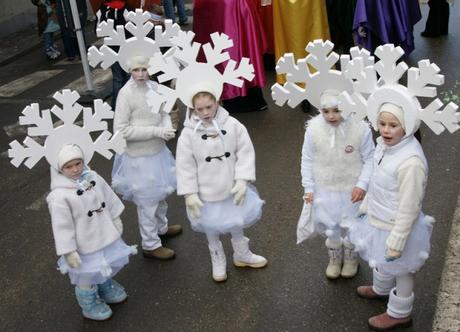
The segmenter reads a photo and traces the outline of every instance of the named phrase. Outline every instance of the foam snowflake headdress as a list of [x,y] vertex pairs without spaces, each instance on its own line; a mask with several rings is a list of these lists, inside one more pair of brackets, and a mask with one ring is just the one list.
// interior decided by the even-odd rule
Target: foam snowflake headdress
[[[160,47],[168,47],[172,46],[170,38],[177,35],[180,30],[179,25],[169,20],[165,20],[165,25],[164,32],[161,26],[155,25],[149,21],[151,15],[147,12],[143,12],[141,8],[133,12],[125,11],[124,15],[127,22],[124,26],[120,25],[114,27],[114,19],[100,22],[96,31],[98,37],[104,37],[104,44],[99,49],[95,46],[91,46],[88,51],[88,57],[90,65],[96,67],[100,62],[102,68],[106,69],[116,62],[127,72],[129,72],[128,61],[134,56],[139,56],[152,57],[155,53],[160,51]],[[125,29],[130,32],[133,36],[127,39],[125,35]],[[119,46],[118,54],[108,46]],[[147,37],[154,27],[154,39]]]
[[[22,162],[30,169],[44,156],[50,165],[58,170],[58,155],[64,145],[71,144],[77,144],[83,152],[85,164],[89,164],[95,151],[110,160],[112,154],[111,150],[121,154],[126,144],[120,133],[113,135],[107,130],[107,123],[104,119],[112,119],[114,114],[109,105],[101,100],[94,100],[94,114],[92,109],[84,107],[77,103],[79,96],[78,92],[66,89],[61,92],[56,92],[52,97],[62,104],[62,108],[55,105],[49,110],[40,110],[39,104],[34,103],[24,108],[19,119],[20,125],[35,125],[28,128],[28,135],[22,145],[16,140],[10,143],[9,156],[13,165],[19,167]],[[54,127],[51,112],[63,122],[60,126]],[[83,126],[79,126],[75,122],[83,110]],[[43,147],[33,137],[46,136]],[[90,134],[99,131],[103,131],[94,142]]]
[[[162,97],[151,95],[150,103],[165,103],[164,109],[171,107],[178,98],[189,108],[193,107],[191,99],[195,93],[202,91],[201,88],[205,86],[212,86],[217,101],[220,97],[225,83],[241,87],[244,79],[251,81],[254,77],[254,69],[248,58],[242,58],[236,69],[237,62],[230,59],[228,52],[223,51],[233,46],[233,41],[226,35],[222,33],[217,33],[210,34],[213,46],[210,42],[202,46],[201,44],[193,41],[195,34],[190,31],[186,32],[180,31],[176,37],[171,38],[171,43],[176,47],[162,55],[159,51],[151,58],[150,63],[149,73],[154,74],[159,72],[163,72],[158,78],[159,82],[163,82],[176,79],[176,86],[174,90],[159,84],[158,92]],[[197,58],[201,45],[206,58],[206,62],[197,62]],[[224,62],[228,61],[222,74],[214,67]]]
[[[305,49],[309,54],[304,58],[295,61],[293,53],[287,53],[279,59],[276,68],[277,74],[286,74],[286,83],[283,85],[276,83],[272,86],[272,98],[278,106],[282,106],[287,102],[288,106],[293,108],[300,104],[303,100],[307,100],[318,109],[321,109],[320,100],[322,93],[328,90],[345,91],[351,92],[352,88],[351,82],[343,76],[342,72],[332,68],[339,59],[339,55],[333,51],[334,44],[328,40],[324,41],[319,39],[308,43]],[[348,60],[347,56],[342,56],[341,60],[342,68]],[[315,68],[315,72],[310,71],[309,65]],[[305,88],[298,85],[296,83],[303,84]]]
[[[439,98],[434,99],[423,109],[417,97],[425,97],[434,98],[437,94],[436,86],[444,85],[444,76],[439,74],[440,70],[438,66],[428,60],[422,60],[418,62],[418,67],[409,68],[405,62],[396,63],[404,53],[403,49],[392,44],[387,44],[378,47],[374,53],[379,59],[376,64],[368,51],[363,50],[358,53],[357,47],[350,49],[352,59],[347,63],[344,72],[345,76],[353,81],[353,93],[344,92],[340,97],[340,108],[344,114],[355,113],[362,118],[366,115],[376,130],[379,109],[383,103],[392,103],[404,109],[404,120],[407,133],[413,133],[421,120],[436,134],[441,134],[446,128],[451,134],[459,129],[460,115],[457,111],[458,106],[452,102],[448,103],[441,112],[443,104]],[[407,87],[398,82],[407,71]]]

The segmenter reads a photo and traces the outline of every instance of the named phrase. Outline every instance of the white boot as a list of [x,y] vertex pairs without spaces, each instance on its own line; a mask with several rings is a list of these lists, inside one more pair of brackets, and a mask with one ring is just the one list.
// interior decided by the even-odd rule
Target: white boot
[[226,266],[226,258],[224,250],[221,242],[219,241],[217,245],[213,245],[209,244],[209,248],[211,256],[212,266],[212,276],[215,282],[222,282],[227,279]]
[[246,237],[242,237],[241,239],[235,240],[232,237],[231,241],[234,251],[233,257],[233,261],[234,265],[238,267],[242,267],[261,268],[266,266],[268,262],[266,258],[260,256],[253,253],[249,250],[249,239]]
[[348,242],[344,242],[343,244],[344,252],[343,267],[342,265],[341,276],[344,278],[352,278],[357,274],[359,266],[359,262],[358,253],[354,251],[354,245]]
[[338,279],[341,273],[343,257],[343,253],[342,242],[333,242],[328,239],[326,241],[326,247],[328,248],[329,262],[326,271],[326,277],[329,279]]

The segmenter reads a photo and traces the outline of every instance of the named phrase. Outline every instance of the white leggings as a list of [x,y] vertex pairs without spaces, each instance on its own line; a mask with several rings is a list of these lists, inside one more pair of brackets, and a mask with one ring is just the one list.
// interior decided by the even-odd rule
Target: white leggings
[[[216,246],[219,244],[220,240],[220,234],[218,233],[206,233],[207,238],[210,246]],[[243,239],[244,237],[244,232],[242,228],[241,228],[239,229],[238,229],[231,231],[232,238],[237,241]]]

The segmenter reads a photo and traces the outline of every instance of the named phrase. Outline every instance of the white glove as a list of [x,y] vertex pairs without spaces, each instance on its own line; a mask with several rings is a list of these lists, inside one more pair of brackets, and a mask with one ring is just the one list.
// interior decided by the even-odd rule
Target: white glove
[[123,227],[122,220],[118,217],[114,219],[113,218],[113,223],[115,227],[120,234],[120,236],[123,232]]
[[68,265],[72,268],[78,268],[81,264],[81,260],[79,255],[77,251],[74,251],[64,255],[67,265]]
[[171,139],[175,137],[175,129],[171,128],[159,127],[154,127],[154,135],[162,139],[167,140]]
[[198,218],[202,215],[201,214],[200,210],[203,205],[202,201],[201,201],[196,193],[192,193],[194,194],[189,194],[185,195],[185,201],[186,207],[190,214],[193,218]]
[[247,185],[247,181],[239,179],[237,179],[234,186],[231,190],[231,194],[234,194],[234,202],[237,206],[243,203],[246,195]]

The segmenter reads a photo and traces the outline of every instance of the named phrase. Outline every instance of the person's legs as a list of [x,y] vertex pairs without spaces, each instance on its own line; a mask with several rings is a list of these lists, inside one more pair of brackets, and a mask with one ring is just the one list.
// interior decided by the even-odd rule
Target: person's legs
[[114,110],[115,112],[116,106],[116,101],[119,91],[128,81],[130,77],[130,75],[124,71],[117,61],[111,66],[112,76],[112,98],[111,102],[112,110]]
[[177,11],[179,19],[179,24],[182,25],[186,24],[188,21],[188,17],[186,11],[185,5],[183,0],[176,0]]
[[328,250],[329,262],[325,274],[328,279],[337,279],[340,275],[342,267],[343,259],[343,249],[340,229],[338,227],[334,229],[327,229],[326,234],[327,238],[325,244]]
[[174,23],[175,21],[175,16],[173,2],[172,0],[163,0],[163,5],[165,18],[173,20]]

